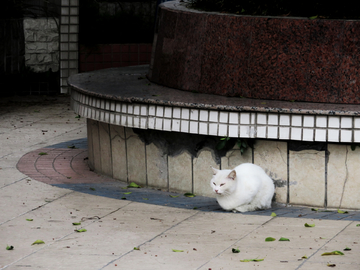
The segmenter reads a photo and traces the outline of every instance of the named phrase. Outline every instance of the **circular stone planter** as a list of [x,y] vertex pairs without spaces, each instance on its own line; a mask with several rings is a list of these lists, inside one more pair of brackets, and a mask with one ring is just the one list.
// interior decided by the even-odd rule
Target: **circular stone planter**
[[151,81],[173,88],[203,93],[253,98],[334,103],[360,104],[360,82],[358,78],[360,69],[360,55],[359,50],[360,22],[351,20],[311,20],[306,18],[264,17],[243,16],[210,12],[202,12],[187,8],[185,4],[173,1],[161,4],[158,25],[155,36],[153,59],[148,76]]

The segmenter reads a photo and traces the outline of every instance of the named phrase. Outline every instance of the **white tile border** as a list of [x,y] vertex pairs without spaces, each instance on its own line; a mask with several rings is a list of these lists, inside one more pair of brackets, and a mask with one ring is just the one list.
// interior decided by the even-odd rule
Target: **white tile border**
[[284,114],[257,112],[248,112],[219,111],[207,109],[194,109],[151,104],[129,103],[118,101],[110,101],[99,98],[89,96],[73,90],[71,96],[71,105],[73,110],[82,116],[94,120],[129,127],[188,133],[213,136],[237,138],[251,138],[283,140],[291,140],[313,142],[323,142],[360,143],[360,116],[351,116]]

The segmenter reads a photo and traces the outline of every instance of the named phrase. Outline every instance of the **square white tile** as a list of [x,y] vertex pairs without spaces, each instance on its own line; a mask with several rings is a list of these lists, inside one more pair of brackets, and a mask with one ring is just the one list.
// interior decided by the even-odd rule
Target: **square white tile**
[[316,116],[316,127],[327,127],[327,116]]
[[239,113],[235,112],[230,112],[229,115],[229,123],[232,124],[238,124],[239,122]]
[[[240,115],[240,124],[250,124],[250,113],[241,112]],[[240,132],[241,134],[241,131]]]
[[303,121],[304,121],[303,126],[306,127],[314,127],[315,119],[315,117],[311,115],[312,116],[308,115],[305,115]]
[[163,130],[167,131],[171,131],[171,126],[172,120],[170,119],[164,119],[163,122]]
[[291,118],[291,125],[294,126],[302,126],[302,115],[292,115]]
[[303,139],[301,140],[306,141],[314,141],[314,130],[312,129],[308,129],[304,128],[303,131]]
[[110,109],[111,111],[115,111],[115,103],[113,100],[110,104]]
[[156,116],[159,117],[163,117],[164,113],[164,107],[162,106],[157,106],[156,111]]
[[181,113],[181,118],[184,119],[188,120],[190,116],[190,109],[186,108],[182,108]]
[[116,125],[121,125],[121,118],[120,114],[115,114],[113,120],[114,118],[113,123]]
[[352,130],[341,130],[340,135],[341,142],[352,142]]
[[281,114],[280,117],[280,125],[286,126],[290,125],[290,115],[285,114]]
[[154,105],[149,105],[149,116],[155,116],[156,114],[156,106]]
[[128,104],[127,107],[127,113],[129,114],[133,114],[133,105],[132,104]]
[[232,138],[236,138],[239,137],[239,126],[237,125],[229,125],[229,132],[228,136]]
[[360,128],[360,117],[356,116],[358,117],[354,117],[354,127],[356,128]]
[[218,132],[218,136],[227,137],[228,135],[228,131],[227,133],[228,127],[228,125],[226,124],[219,124]]
[[360,130],[355,130],[354,133],[354,142],[360,142]]
[[341,128],[352,128],[352,117],[347,117],[343,116],[342,118],[341,116]]
[[173,110],[173,118],[180,119],[181,117],[181,108],[179,107],[174,107]]
[[218,111],[209,111],[209,122],[218,122]]
[[133,127],[134,126],[133,121],[133,116],[127,116],[127,127]]
[[315,132],[315,141],[326,142],[326,132],[328,132],[324,129],[316,129]]
[[228,117],[229,113],[227,112],[223,112],[222,110],[219,114],[219,122],[222,123],[227,123],[228,121]]
[[301,140],[302,130],[301,128],[291,128],[291,139],[294,140]]
[[116,103],[115,111],[117,112],[121,112],[121,104],[120,103]]
[[143,129],[147,129],[147,118],[143,117],[141,117],[140,120],[140,128]]
[[134,110],[133,114],[136,115],[140,115],[140,105],[138,104],[134,104]]
[[240,127],[240,137],[249,138],[250,136],[250,126],[246,126],[242,125]]
[[121,115],[121,125],[123,126],[127,126],[127,116],[123,115]]
[[261,124],[266,125],[267,123],[267,114],[265,113],[257,113],[257,124]]
[[111,101],[105,101],[105,108],[103,109],[107,110],[110,110]]
[[277,114],[268,114],[268,125],[278,125],[278,118],[279,118]]
[[190,112],[190,119],[193,120],[198,120],[199,118],[199,110],[195,109],[191,109]]
[[208,133],[208,125],[209,124],[205,123],[200,122],[199,125],[199,134],[202,134],[207,135]]
[[189,121],[187,120],[181,120],[181,132],[186,133],[190,132],[189,131]]
[[164,117],[168,118],[172,118],[172,107],[165,107],[164,110]]
[[121,104],[121,112],[126,114],[127,112],[127,104]]
[[190,121],[190,133],[197,134],[199,133],[198,126],[198,122],[196,121]]
[[200,121],[208,121],[208,111],[206,110],[200,110]]
[[218,132],[218,124],[216,123],[209,123],[209,132],[208,134],[213,136],[217,136]]
[[333,128],[339,128],[340,126],[340,117],[338,116],[329,116],[328,119],[328,127]]
[[156,118],[155,121],[155,129],[160,130],[164,129],[163,128],[163,119],[161,118]]
[[148,120],[148,128],[151,129],[155,129],[155,118],[153,117],[149,117]]
[[331,142],[339,142],[339,130],[335,129],[337,130],[333,129],[328,129],[328,141]]
[[180,119],[172,119],[172,131],[179,132],[180,130]]
[[146,105],[141,105],[141,107],[140,111],[141,109],[140,113],[143,117],[144,116],[148,115],[148,106]]
[[274,126],[268,126],[267,129],[268,131],[267,138],[272,139],[278,139],[278,127]]
[[280,127],[279,130],[279,139],[283,139],[287,140],[290,139],[290,128],[288,127]]

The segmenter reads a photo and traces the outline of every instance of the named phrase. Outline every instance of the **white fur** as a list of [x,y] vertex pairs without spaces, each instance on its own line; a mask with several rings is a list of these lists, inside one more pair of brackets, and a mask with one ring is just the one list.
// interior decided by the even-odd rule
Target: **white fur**
[[274,186],[273,181],[265,172],[261,167],[250,163],[244,163],[231,170],[219,170],[212,168],[214,174],[210,184],[216,196],[218,202],[223,209],[229,211],[235,211],[244,212],[257,210],[271,208],[271,203],[274,192]]

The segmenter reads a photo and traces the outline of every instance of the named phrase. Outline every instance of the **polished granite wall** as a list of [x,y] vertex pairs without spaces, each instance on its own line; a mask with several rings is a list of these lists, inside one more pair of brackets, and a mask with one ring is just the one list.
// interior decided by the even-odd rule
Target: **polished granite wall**
[[153,58],[148,78],[157,83],[178,89],[221,95],[268,99],[334,103],[360,104],[359,86],[360,56],[359,50],[360,22],[352,20],[310,20],[305,18],[251,17],[202,12],[189,9],[183,4],[176,2],[169,2],[160,6],[160,14],[153,49]]
[[[176,146],[166,143],[166,133],[159,131],[139,130],[100,122],[88,119],[89,164],[95,171],[126,182],[135,182],[141,185],[171,191],[192,192],[198,195],[213,196],[209,183],[212,176],[211,166],[223,169],[229,169],[245,162],[255,163],[263,168],[274,181],[276,188],[276,202],[313,206],[339,208],[360,209],[360,200],[357,194],[360,186],[357,176],[360,172],[357,165],[360,161],[359,147],[352,151],[349,145],[325,143],[310,143],[306,145],[289,141],[265,140],[256,140],[253,150],[249,149],[242,156],[237,146],[233,147],[222,153],[217,153],[213,148],[204,146],[194,150],[182,145],[183,151],[173,151]],[[157,142],[146,139],[147,132],[158,132]],[[188,137],[188,141],[197,141],[201,135],[193,134],[181,134]],[[155,135],[151,134],[147,138]]]

